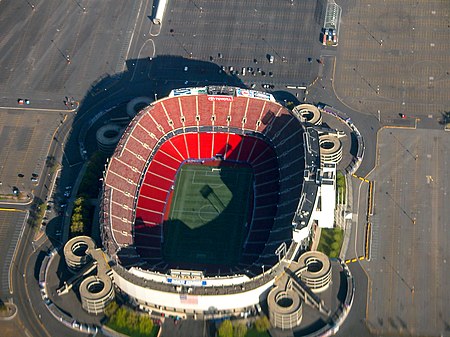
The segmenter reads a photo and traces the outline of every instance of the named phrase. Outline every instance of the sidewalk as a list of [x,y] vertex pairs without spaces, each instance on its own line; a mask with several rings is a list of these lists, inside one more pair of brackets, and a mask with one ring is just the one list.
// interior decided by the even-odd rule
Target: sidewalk
[[313,236],[314,238],[311,247],[311,251],[316,251],[320,240],[321,232],[321,227],[317,226],[315,232]]

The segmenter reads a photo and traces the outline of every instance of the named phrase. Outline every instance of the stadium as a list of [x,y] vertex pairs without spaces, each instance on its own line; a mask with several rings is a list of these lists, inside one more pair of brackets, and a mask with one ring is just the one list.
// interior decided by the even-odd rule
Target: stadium
[[319,137],[316,130],[275,100],[269,93],[232,87],[210,87],[174,89],[167,97],[154,102],[139,112],[128,126],[108,163],[104,176],[101,209],[101,227],[103,246],[113,262],[112,277],[117,291],[144,310],[182,317],[206,318],[245,315],[259,310],[275,280],[308,244],[315,212],[318,208],[321,168],[319,148]]

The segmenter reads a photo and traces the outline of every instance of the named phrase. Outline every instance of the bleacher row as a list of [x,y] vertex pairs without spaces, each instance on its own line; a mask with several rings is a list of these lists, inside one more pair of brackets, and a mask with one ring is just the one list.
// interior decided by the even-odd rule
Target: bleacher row
[[[249,162],[255,169],[256,188],[255,211],[252,227],[255,234],[250,233],[247,244],[257,248],[248,250],[247,258],[254,261],[259,252],[269,250],[268,255],[273,255],[272,245],[266,243],[274,238],[279,245],[280,229],[290,229],[290,220],[277,210],[276,204],[298,199],[301,189],[303,170],[302,154],[303,150],[303,129],[289,111],[277,103],[264,100],[241,97],[234,97],[232,102],[210,101],[207,95],[166,98],[148,107],[136,116],[125,132],[110,161],[105,180],[105,188],[109,191],[104,203],[108,203],[108,214],[103,214],[110,237],[121,247],[146,242],[141,246],[147,246],[147,242],[155,243],[160,242],[160,229],[158,225],[162,222],[167,196],[172,186],[178,168],[185,159],[210,158],[218,154],[224,155],[224,159]],[[278,234],[267,233],[267,238],[256,231],[271,227]],[[259,136],[270,140],[276,153],[263,141],[248,135]],[[211,128],[209,133],[200,132],[205,126]],[[271,226],[269,222],[276,212],[275,223]],[[186,133],[183,131],[193,129],[198,131]],[[287,207],[284,212],[290,212],[291,207]],[[177,135],[168,138],[168,133]],[[284,242],[289,238],[288,232]],[[286,188],[290,193],[283,192]],[[264,259],[261,263],[268,264]]]

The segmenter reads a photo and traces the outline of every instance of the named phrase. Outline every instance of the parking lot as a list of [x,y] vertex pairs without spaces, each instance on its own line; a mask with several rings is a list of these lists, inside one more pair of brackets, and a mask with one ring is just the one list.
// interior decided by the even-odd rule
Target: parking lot
[[449,11],[448,2],[439,0],[423,1],[398,0],[393,1],[364,1],[350,1],[343,9],[335,77],[335,89],[338,96],[353,109],[377,117],[379,111],[383,120],[391,125],[392,119],[399,119],[400,112],[413,119],[420,118],[419,124],[433,121],[434,128],[439,127],[438,120],[448,107],[450,100],[448,93],[450,89],[450,46],[447,42],[448,38],[448,21]]
[[0,298],[4,299],[9,297],[9,269],[20,232],[27,213],[19,211],[7,211],[0,209],[0,265],[1,270],[0,287]]
[[[35,187],[39,180],[42,169],[46,163],[47,151],[54,132],[62,120],[62,116],[57,113],[53,113],[13,110],[0,110],[0,142],[2,146],[0,149],[0,194],[12,194],[12,190],[15,185],[21,191],[27,194]],[[39,176],[32,176],[36,174]]]
[[378,334],[433,335],[448,335],[450,331],[450,302],[448,274],[448,242],[450,242],[450,232],[448,228],[450,193],[449,151],[450,135],[442,131],[383,129],[379,135],[378,145],[379,151],[378,166],[368,178],[375,181],[374,205],[374,214],[371,218],[372,226],[371,261],[362,263],[369,276],[371,288],[368,297],[367,320],[369,328]]
[[[258,90],[263,90],[262,84],[274,85],[266,89],[282,90],[289,84],[299,85],[311,83],[317,74],[318,66],[314,56],[320,47],[319,38],[320,26],[322,22],[320,1],[281,1],[274,4],[254,0],[242,1],[213,2],[205,0],[187,1],[178,0],[169,2],[165,15],[161,33],[155,40],[157,54],[180,56],[188,60],[205,61],[217,66],[210,69],[199,69],[199,74],[190,74],[194,76],[204,73],[203,78],[213,78],[218,82],[225,81],[230,73],[250,88],[253,84]],[[173,63],[173,67],[181,69],[186,65]],[[224,75],[220,75],[218,70],[224,66]],[[168,67],[166,76],[170,77],[170,67]]]

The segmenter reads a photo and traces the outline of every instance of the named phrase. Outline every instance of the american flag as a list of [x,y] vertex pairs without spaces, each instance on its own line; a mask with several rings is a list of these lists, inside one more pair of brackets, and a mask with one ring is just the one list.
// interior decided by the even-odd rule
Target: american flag
[[198,304],[198,297],[196,296],[181,294],[180,295],[180,302],[184,304]]

